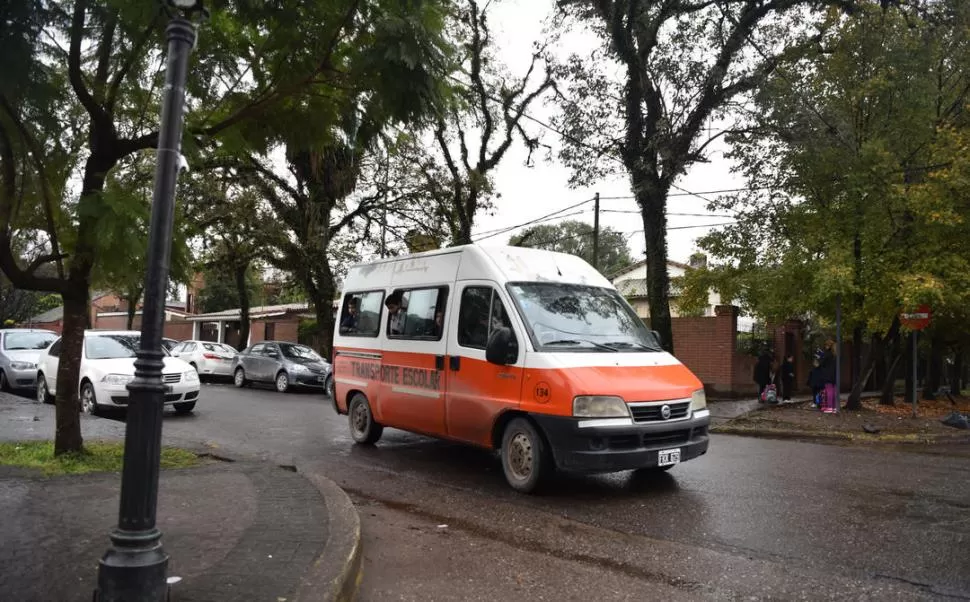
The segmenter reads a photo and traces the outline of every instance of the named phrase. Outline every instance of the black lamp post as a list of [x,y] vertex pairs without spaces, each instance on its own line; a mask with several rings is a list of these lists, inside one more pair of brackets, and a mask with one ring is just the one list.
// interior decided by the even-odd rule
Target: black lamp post
[[204,14],[201,0],[165,0],[172,17],[166,29],[167,65],[158,144],[144,294],[143,321],[134,379],[127,387],[130,393],[126,429],[118,527],[110,533],[111,545],[100,561],[97,587],[94,598],[98,602],[163,602],[167,596],[166,576],[168,557],[162,546],[160,531],[155,527],[161,441],[162,411],[167,388],[162,379],[164,353],[161,348],[163,331],[165,300],[169,275],[176,183],[181,160],[180,150],[185,102],[185,85],[189,56],[196,42],[196,25],[189,19],[194,11]]

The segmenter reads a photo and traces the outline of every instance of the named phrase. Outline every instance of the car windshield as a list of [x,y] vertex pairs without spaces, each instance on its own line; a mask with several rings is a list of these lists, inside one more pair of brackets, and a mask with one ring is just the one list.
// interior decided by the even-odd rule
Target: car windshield
[[51,333],[33,332],[25,333],[9,333],[4,337],[3,344],[3,349],[8,350],[42,350],[47,348],[58,336]]
[[323,358],[312,349],[306,346],[290,344],[280,344],[279,346],[284,356],[293,359],[299,359],[321,361]]
[[[99,334],[85,336],[85,357],[92,360],[134,358],[139,347],[140,336],[135,334]],[[161,349],[165,356],[169,355],[168,351],[163,345]]]
[[536,348],[541,351],[563,350],[609,352],[662,352],[660,344],[619,294],[614,289],[583,285],[538,282],[540,283],[513,283],[509,287],[531,331]]
[[235,349],[226,345],[221,344],[217,343],[207,343],[209,342],[201,344],[206,351],[233,354],[237,353]]

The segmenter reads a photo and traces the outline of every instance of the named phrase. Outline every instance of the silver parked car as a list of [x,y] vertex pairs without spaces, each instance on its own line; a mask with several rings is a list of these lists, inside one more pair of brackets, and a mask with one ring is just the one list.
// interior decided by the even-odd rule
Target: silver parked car
[[32,389],[36,386],[37,368],[38,357],[59,337],[53,331],[33,329],[8,329],[0,331],[0,390],[6,391],[10,389]]
[[232,371],[235,386],[242,387],[251,382],[274,383],[278,392],[285,392],[295,387],[323,388],[329,395],[333,389],[333,377],[331,364],[310,347],[289,342],[277,341],[265,341],[253,345],[237,355],[234,359]]

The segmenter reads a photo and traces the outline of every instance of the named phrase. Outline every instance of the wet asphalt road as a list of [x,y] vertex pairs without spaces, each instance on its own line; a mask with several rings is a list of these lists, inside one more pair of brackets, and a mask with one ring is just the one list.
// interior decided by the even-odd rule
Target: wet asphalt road
[[328,399],[318,393],[278,394],[269,390],[235,389],[227,385],[207,385],[194,415],[165,417],[165,439],[204,442],[218,449],[301,464],[301,469],[320,471],[346,488],[360,505],[377,504],[529,552],[587,564],[637,582],[683,593],[689,598],[868,599],[970,598],[970,460],[966,458],[714,435],[709,454],[657,477],[639,477],[631,473],[594,477],[558,477],[541,497],[513,494],[504,483],[497,459],[487,452],[389,429],[373,449],[351,444],[345,417],[335,415]]

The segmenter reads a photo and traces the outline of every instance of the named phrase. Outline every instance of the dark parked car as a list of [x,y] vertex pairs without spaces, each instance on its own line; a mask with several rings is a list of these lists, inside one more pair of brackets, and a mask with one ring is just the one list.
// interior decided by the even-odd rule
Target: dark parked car
[[333,391],[333,377],[331,364],[310,347],[290,342],[276,341],[265,341],[253,345],[237,355],[234,360],[232,372],[235,385],[240,388],[251,382],[274,383],[278,392],[284,392],[294,387],[322,388],[329,394]]

